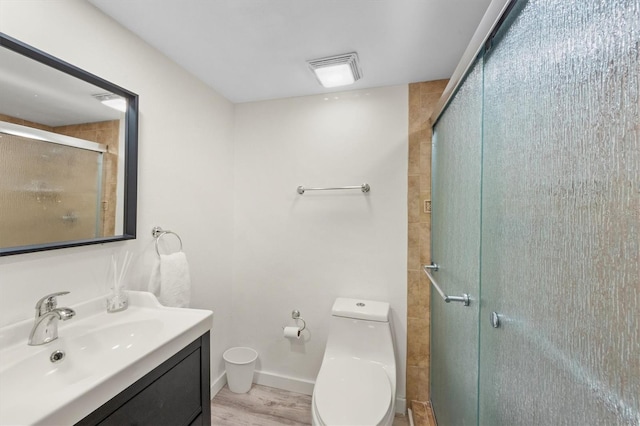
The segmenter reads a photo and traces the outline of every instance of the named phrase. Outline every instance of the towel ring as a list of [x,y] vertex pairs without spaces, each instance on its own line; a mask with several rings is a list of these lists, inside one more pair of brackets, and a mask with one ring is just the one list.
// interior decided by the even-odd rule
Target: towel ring
[[160,227],[157,226],[152,229],[152,234],[155,239],[156,239],[155,244],[155,248],[158,255],[159,257],[160,255],[159,246],[159,242],[160,238],[167,234],[171,234],[175,236],[179,241],[180,245],[180,247],[179,251],[181,252],[183,248],[183,244],[181,239],[179,235],[176,233],[172,231],[168,230],[164,230]]

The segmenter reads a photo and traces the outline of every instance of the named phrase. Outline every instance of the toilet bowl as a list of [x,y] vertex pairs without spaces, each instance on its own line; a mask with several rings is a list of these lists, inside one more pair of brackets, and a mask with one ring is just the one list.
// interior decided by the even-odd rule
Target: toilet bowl
[[388,426],[392,424],[395,412],[396,382],[396,364],[388,303],[356,299],[337,298],[333,306],[329,334],[323,360],[314,388],[312,399],[312,425],[317,426]]

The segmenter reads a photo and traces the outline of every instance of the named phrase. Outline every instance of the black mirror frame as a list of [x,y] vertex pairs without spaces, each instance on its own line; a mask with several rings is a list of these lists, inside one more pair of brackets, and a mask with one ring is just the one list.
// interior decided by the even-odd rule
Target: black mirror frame
[[85,81],[127,99],[127,109],[125,115],[125,153],[124,176],[124,211],[122,235],[81,240],[75,240],[33,245],[0,248],[0,256],[4,256],[64,248],[136,239],[137,201],[138,132],[138,95],[97,76],[81,69],[0,32],[0,47],[6,48],[27,57],[72,76]]

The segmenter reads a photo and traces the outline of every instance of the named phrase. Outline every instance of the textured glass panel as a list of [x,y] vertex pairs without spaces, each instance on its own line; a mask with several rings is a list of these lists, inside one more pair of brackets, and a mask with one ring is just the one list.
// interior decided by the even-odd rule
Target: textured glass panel
[[100,163],[102,154],[95,152],[27,138],[0,133],[0,169],[3,177],[0,181],[0,247],[10,247],[61,241],[79,240],[97,237],[97,223],[100,219],[99,212],[100,183],[101,179]]
[[441,268],[433,274],[445,293],[452,296],[458,296],[468,292],[473,300],[467,308],[461,303],[446,303],[432,287],[431,294],[431,397],[438,425],[477,425],[478,314],[480,231],[482,81],[482,62],[474,68],[436,125],[432,157],[432,258]]
[[[481,280],[482,286],[479,424],[484,425],[640,425],[640,287],[640,159],[639,78],[640,2],[636,0],[583,0],[578,2],[533,0],[526,3],[485,58]],[[493,310],[501,314],[501,328],[492,328],[488,317]]]

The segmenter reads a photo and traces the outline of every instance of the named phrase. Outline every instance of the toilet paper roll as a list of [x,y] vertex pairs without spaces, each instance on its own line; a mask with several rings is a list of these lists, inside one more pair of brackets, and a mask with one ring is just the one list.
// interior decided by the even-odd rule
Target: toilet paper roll
[[285,338],[290,338],[299,339],[300,337],[300,328],[298,327],[293,326],[289,326],[284,328],[284,332],[283,333]]

